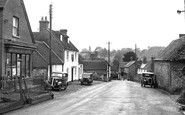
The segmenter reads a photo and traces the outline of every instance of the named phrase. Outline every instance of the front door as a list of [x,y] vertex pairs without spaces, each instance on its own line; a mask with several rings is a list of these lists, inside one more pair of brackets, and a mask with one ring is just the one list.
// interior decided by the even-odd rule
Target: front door
[[72,66],[71,71],[71,80],[73,83],[74,72],[74,68]]

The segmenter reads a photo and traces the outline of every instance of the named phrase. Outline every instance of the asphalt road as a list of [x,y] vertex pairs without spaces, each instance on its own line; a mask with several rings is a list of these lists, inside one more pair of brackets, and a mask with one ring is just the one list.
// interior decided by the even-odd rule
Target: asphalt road
[[31,106],[18,110],[7,113],[7,115],[181,115],[183,114],[178,111],[178,106],[172,101],[168,95],[163,92],[160,91],[149,87],[147,88],[141,87],[139,83],[137,83],[129,81],[113,81],[109,82],[104,82],[100,84],[89,86],[80,90],[79,91],[58,97],[53,100],[48,101],[35,105]]

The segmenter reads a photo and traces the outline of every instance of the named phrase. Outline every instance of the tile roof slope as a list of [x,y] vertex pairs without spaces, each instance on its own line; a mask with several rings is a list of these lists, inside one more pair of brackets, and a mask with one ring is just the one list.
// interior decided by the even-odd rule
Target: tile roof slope
[[120,68],[125,67],[125,65],[129,62],[120,62],[119,65]]
[[53,32],[55,35],[60,41],[66,50],[76,51],[79,52],[79,51],[70,40],[69,43],[65,42],[66,41],[61,41],[60,38],[61,33],[58,31],[53,31]]
[[[61,59],[64,61],[64,53],[63,49],[64,49],[60,42],[56,37],[56,36],[52,34],[52,50],[56,52],[56,53],[59,57]],[[44,41],[49,47],[49,38],[50,40],[49,36],[49,32],[47,29],[46,31],[40,32],[33,32],[36,40],[40,41]]]
[[82,62],[84,69],[96,69],[97,70],[102,69],[106,70],[107,68],[107,62],[106,61],[98,60],[83,60]]
[[131,61],[129,62],[124,66],[126,67],[130,67],[133,63],[134,65],[135,61]]
[[179,37],[181,38],[172,41],[164,50],[155,60],[171,60],[169,61],[176,60],[185,60],[185,37]]
[[[49,47],[45,42],[37,41],[36,41],[37,46],[37,50],[47,61],[49,64]],[[61,64],[63,61],[58,57],[56,53],[52,50],[52,63],[55,64]]]
[[5,5],[8,0],[0,0],[0,8],[4,8]]

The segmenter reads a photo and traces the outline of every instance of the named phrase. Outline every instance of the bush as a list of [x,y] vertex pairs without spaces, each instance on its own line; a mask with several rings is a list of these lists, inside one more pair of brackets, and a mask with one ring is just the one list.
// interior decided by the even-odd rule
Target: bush
[[185,104],[185,90],[183,90],[180,95],[178,99],[177,98],[177,102],[181,104]]

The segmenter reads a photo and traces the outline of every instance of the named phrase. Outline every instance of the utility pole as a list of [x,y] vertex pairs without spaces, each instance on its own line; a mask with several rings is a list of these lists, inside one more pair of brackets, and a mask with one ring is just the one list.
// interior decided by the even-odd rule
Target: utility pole
[[137,75],[137,44],[135,44],[135,75]]
[[50,11],[49,9],[50,17],[50,37],[49,44],[50,48],[49,55],[49,59],[50,73],[50,78],[52,74],[52,57],[51,59],[52,53],[52,44],[51,40],[52,42],[51,38],[52,39],[51,35],[52,29],[52,4],[50,4]]
[[108,57],[107,70],[108,71],[107,74],[107,82],[109,80],[110,74],[110,40],[108,43]]

